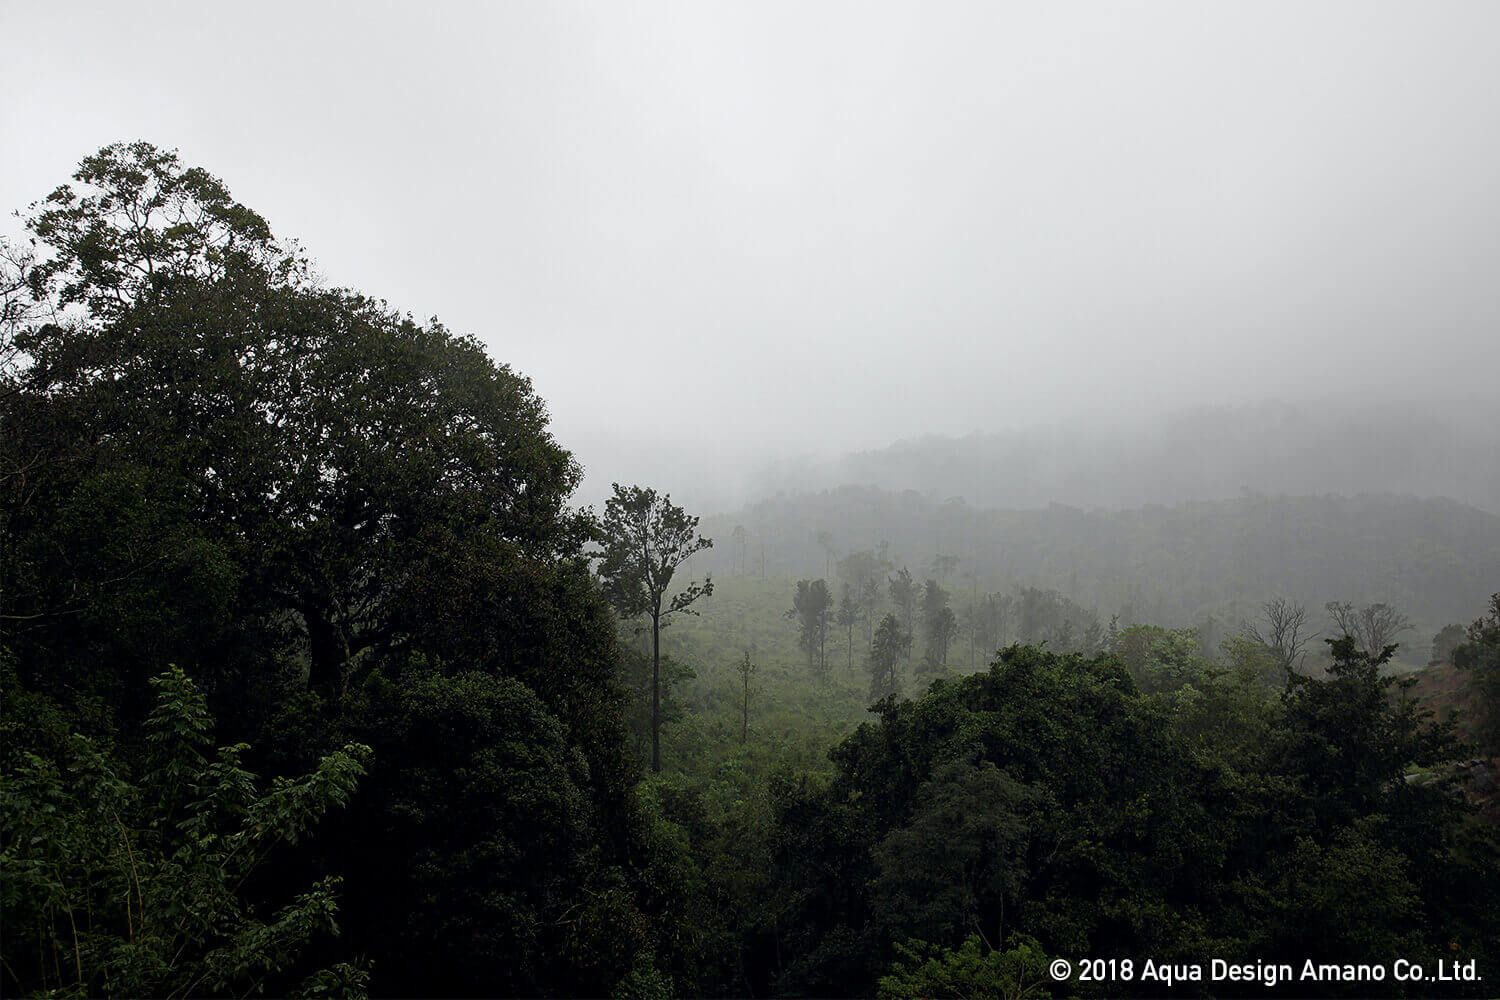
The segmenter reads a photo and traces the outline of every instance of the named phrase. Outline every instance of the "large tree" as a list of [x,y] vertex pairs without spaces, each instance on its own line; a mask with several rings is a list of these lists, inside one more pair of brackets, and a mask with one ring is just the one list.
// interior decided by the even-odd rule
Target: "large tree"
[[148,679],[175,662],[202,688],[228,743],[247,743],[246,764],[269,774],[301,774],[349,738],[377,747],[373,765],[348,810],[255,879],[256,892],[295,889],[300,872],[343,871],[348,926],[380,953],[373,984],[385,992],[493,990],[498,982],[524,994],[605,994],[676,932],[654,932],[674,897],[656,869],[674,856],[645,844],[651,833],[632,790],[637,770],[626,748],[615,624],[585,555],[597,523],[569,503],[580,468],[549,434],[546,409],[525,378],[488,358],[476,340],[393,312],[374,299],[314,285],[299,255],[210,176],[145,143],[105,148],[31,214],[33,252],[0,254],[0,629],[6,685],[56,704],[82,732],[127,748],[144,742],[151,705]]
[[711,577],[700,584],[693,580],[683,589],[672,594],[672,580],[678,568],[696,552],[712,547],[712,541],[697,534],[698,519],[670,502],[670,496],[640,486],[623,487],[616,483],[606,504],[602,532],[599,572],[607,595],[624,617],[648,619],[652,646],[651,770],[660,772],[661,674],[660,633],[662,626],[677,613],[694,613],[689,606],[714,591]]
[[34,473],[14,482],[7,513],[19,542],[5,573],[7,612],[27,625],[19,650],[25,672],[33,641],[87,664],[102,654],[142,660],[142,677],[169,660],[204,669],[287,642],[311,689],[332,702],[384,655],[418,644],[420,635],[447,622],[431,613],[429,597],[456,582],[446,571],[482,550],[515,564],[578,555],[588,524],[567,505],[581,471],[546,431],[547,412],[526,379],[489,359],[477,341],[398,314],[361,295],[312,287],[300,258],[273,238],[263,219],[231,198],[221,182],[146,143],[104,148],[34,211],[28,222],[46,261],[34,267],[27,286],[50,321],[33,323],[16,335],[25,363],[7,367],[3,443],[37,455]]

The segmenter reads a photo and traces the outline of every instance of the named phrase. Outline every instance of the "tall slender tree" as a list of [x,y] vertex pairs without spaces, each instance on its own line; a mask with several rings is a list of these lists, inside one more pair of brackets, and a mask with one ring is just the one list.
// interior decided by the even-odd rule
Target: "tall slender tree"
[[893,603],[900,612],[900,619],[907,646],[906,655],[909,661],[911,651],[910,646],[913,630],[915,609],[919,599],[920,585],[916,584],[908,568],[904,566],[888,580],[890,597]]
[[662,624],[678,613],[696,614],[689,605],[713,593],[711,577],[700,584],[693,580],[683,589],[668,597],[675,571],[696,552],[712,547],[712,541],[697,534],[699,518],[672,504],[669,496],[640,486],[624,487],[613,483],[614,495],[606,502],[599,573],[607,596],[624,617],[648,619],[652,649],[651,770],[660,772],[661,674],[660,635]]
[[792,608],[786,613],[788,618],[796,619],[799,626],[799,643],[808,655],[809,663],[821,677],[826,675],[826,635],[834,610],[834,600],[825,580],[819,579],[814,581],[802,580],[798,582]]
[[753,684],[754,677],[758,672],[759,666],[753,661],[750,649],[743,652],[743,659],[737,666],[737,670],[741,683],[741,704],[742,722],[741,745],[747,744],[748,739],[748,718],[751,701],[758,691]]
[[865,612],[850,583],[846,581],[841,586],[841,593],[836,618],[837,624],[846,631],[848,668],[852,673],[853,637],[854,627],[865,618]]
[[872,645],[876,614],[878,610],[885,578],[892,567],[885,555],[885,545],[879,550],[866,550],[853,552],[838,562],[836,567],[840,578],[851,586],[864,614],[866,630],[867,645]]
[[893,614],[888,613],[883,617],[876,630],[869,658],[871,681],[870,696],[877,700],[900,693],[900,661],[904,652],[909,646],[909,637],[903,632],[899,619]]
[[819,530],[816,534],[816,543],[823,549],[825,556],[825,570],[824,577],[825,581],[831,574],[831,569],[834,547],[832,533],[826,530]]
[[748,535],[743,525],[736,524],[731,533],[731,537],[734,547],[731,553],[731,566],[734,567],[734,556],[738,555],[737,575],[745,576],[745,554]]
[[949,644],[958,630],[957,620],[949,605],[949,594],[936,580],[928,579],[922,591],[922,614],[926,645],[925,654],[928,663],[933,666],[946,666]]

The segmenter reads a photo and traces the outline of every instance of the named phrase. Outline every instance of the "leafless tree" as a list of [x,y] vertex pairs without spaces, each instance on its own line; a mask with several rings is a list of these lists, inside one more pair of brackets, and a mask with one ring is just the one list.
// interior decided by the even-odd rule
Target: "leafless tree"
[[1247,621],[1242,627],[1243,635],[1273,651],[1285,673],[1290,674],[1299,671],[1306,656],[1306,647],[1318,634],[1310,631],[1306,609],[1298,603],[1278,597],[1263,604],[1264,625]]
[[1368,655],[1377,656],[1402,633],[1413,628],[1407,617],[1390,605],[1377,602],[1358,609],[1349,602],[1330,602],[1325,606],[1334,623],[1341,633],[1352,637]]

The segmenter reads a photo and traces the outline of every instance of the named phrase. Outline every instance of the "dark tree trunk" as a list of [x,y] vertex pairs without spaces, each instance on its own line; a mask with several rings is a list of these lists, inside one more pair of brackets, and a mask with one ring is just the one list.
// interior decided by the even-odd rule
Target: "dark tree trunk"
[[661,772],[660,745],[660,665],[659,632],[660,610],[652,613],[652,700],[651,723],[651,766],[654,773]]
[[304,614],[310,645],[309,689],[331,702],[339,701],[343,693],[344,670],[350,655],[348,639],[342,627],[333,621],[331,615],[324,610],[305,610]]

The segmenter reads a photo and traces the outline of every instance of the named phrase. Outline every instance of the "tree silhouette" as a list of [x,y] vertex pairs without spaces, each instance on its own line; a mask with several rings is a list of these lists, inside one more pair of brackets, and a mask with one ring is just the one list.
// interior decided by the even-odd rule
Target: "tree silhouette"
[[669,495],[658,495],[656,490],[634,486],[627,488],[613,483],[614,496],[607,500],[603,525],[603,547],[599,572],[608,598],[626,618],[648,617],[652,646],[651,768],[660,772],[661,675],[660,630],[664,622],[679,613],[694,613],[688,608],[700,598],[713,594],[711,577],[702,584],[692,581],[685,589],[667,597],[675,571],[696,552],[712,547],[712,541],[697,534],[698,518],[671,503]]

